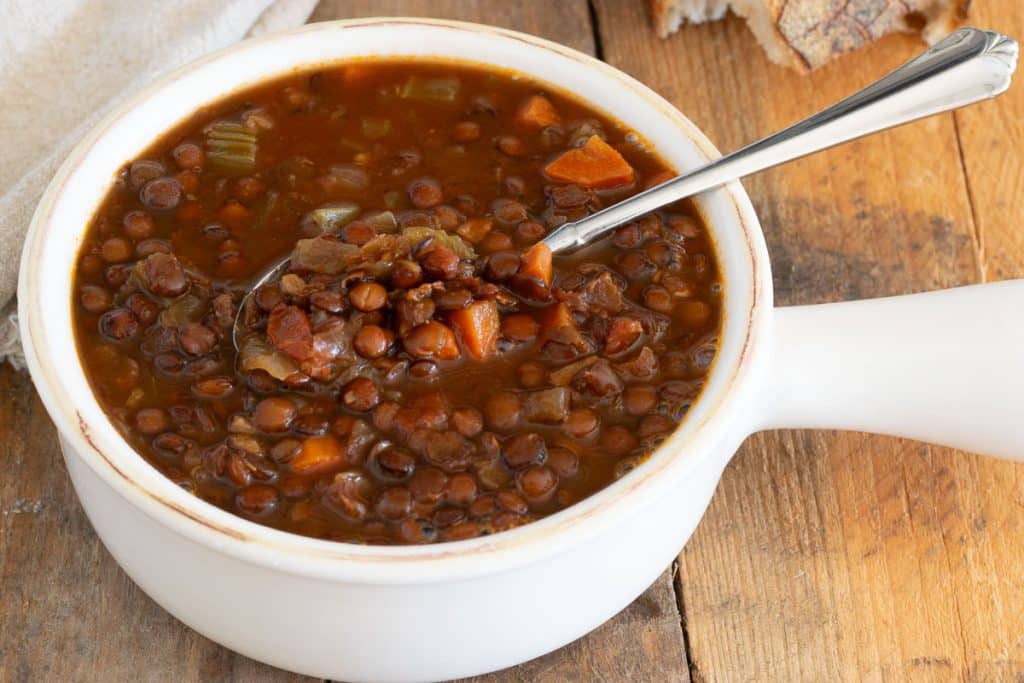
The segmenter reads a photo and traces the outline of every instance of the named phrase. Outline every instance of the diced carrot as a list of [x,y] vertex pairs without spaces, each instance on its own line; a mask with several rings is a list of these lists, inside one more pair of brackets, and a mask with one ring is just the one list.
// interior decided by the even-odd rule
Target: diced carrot
[[543,345],[550,341],[568,345],[582,351],[590,346],[587,341],[582,335],[570,309],[564,302],[559,302],[543,310],[539,316],[541,324],[541,334],[538,344]]
[[543,338],[549,338],[558,331],[568,328],[575,328],[576,324],[571,311],[564,302],[559,302],[543,310],[540,316]]
[[496,349],[499,333],[500,320],[495,302],[491,300],[481,300],[453,313],[450,319],[461,339],[464,347],[472,358],[480,360],[488,358]]
[[539,278],[543,282],[545,286],[550,287],[552,279],[552,253],[549,247],[543,242],[537,242],[523,255],[519,271],[520,274]]
[[607,188],[631,183],[634,179],[634,170],[618,151],[597,136],[593,134],[582,147],[566,151],[544,168],[545,173],[554,180],[573,183],[592,188]]
[[517,110],[517,119],[523,124],[540,128],[559,123],[562,119],[553,104],[543,95],[535,94],[526,99]]
[[542,242],[538,242],[523,255],[518,272],[508,282],[511,289],[522,296],[539,301],[550,299],[550,287],[552,279],[552,255],[549,247]]
[[323,471],[331,468],[344,465],[347,457],[347,449],[341,441],[331,434],[308,437],[303,441],[298,453],[289,464],[292,471],[302,474],[306,474]]

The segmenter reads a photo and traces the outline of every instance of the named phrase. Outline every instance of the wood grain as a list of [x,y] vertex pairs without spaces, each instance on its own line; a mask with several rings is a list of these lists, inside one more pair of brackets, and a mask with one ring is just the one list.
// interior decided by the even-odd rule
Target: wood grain
[[586,0],[506,0],[500,3],[486,0],[323,0],[312,15],[311,21],[381,16],[429,17],[483,23],[525,32],[543,37],[591,54],[595,52],[594,34]]
[[[1024,210],[1024,158],[1021,154],[1021,141],[1024,137],[1024,88],[1019,70],[1017,80],[1005,94],[997,99],[956,113],[963,159],[969,178],[969,188],[975,213],[977,234],[982,249],[984,274],[990,281],[1024,276],[1024,232],[1020,225]],[[1020,2],[997,1],[975,4],[971,20],[974,25],[1000,31],[1020,40],[1024,38],[1024,6]]]
[[674,567],[659,578],[644,594],[612,619],[584,637],[559,650],[521,665],[488,675],[464,679],[465,683],[532,683],[545,682],[558,683],[569,682],[588,683],[600,681],[660,681],[682,683],[690,680],[678,609],[673,587]]
[[[1024,524],[1024,467],[894,438],[835,432],[777,432],[752,437],[727,470],[707,515],[680,558],[679,582],[694,680],[1005,680],[1024,675]],[[977,139],[959,138],[952,114],[875,136],[762,174],[746,182],[763,223],[773,260],[777,302],[785,305],[911,292],[978,281],[990,260],[1004,273],[1024,265],[1022,250],[999,249],[1003,261],[994,258],[991,244],[1010,245],[1021,234],[1009,235],[1024,215],[1017,188],[1022,137],[1014,128],[1022,110],[1019,102],[1007,101],[962,114]],[[598,24],[617,28],[602,36],[605,59],[642,79],[678,105],[723,149],[732,149],[807,115],[887,72],[923,47],[911,38],[894,37],[803,78],[769,64],[739,20],[685,29],[667,42],[649,41],[641,31],[645,18],[638,9],[609,0],[598,2]],[[980,145],[1004,144],[994,168],[1011,172],[990,185],[985,211],[971,204],[966,171],[977,201],[974,169],[990,169]],[[1018,213],[996,219],[992,212],[1005,193],[1014,199]],[[1010,3],[992,3],[987,12],[1003,17]],[[987,250],[979,242],[973,216],[986,221],[982,234]],[[994,132],[987,125],[994,113],[1004,126]]]

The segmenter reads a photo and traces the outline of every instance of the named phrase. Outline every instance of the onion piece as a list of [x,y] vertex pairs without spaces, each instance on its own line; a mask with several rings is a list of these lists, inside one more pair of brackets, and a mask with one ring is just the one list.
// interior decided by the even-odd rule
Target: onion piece
[[569,385],[575,375],[599,360],[596,356],[589,356],[553,371],[549,375],[549,379],[551,383],[557,386],[562,387]]
[[334,177],[336,188],[342,192],[354,193],[357,194],[364,192],[369,186],[371,181],[369,175],[365,169],[355,164],[341,164],[330,167],[330,175]]
[[378,234],[388,234],[397,232],[398,226],[394,213],[389,210],[374,213],[363,218],[367,222],[372,225]]
[[457,235],[432,228],[416,226],[406,228],[401,232],[402,236],[407,238],[413,245],[418,244],[430,238],[434,244],[444,246],[450,249],[461,259],[474,259],[477,255],[475,251],[466,240]]
[[342,358],[352,362],[357,360],[352,349],[352,340],[359,325],[346,322],[341,322],[333,324],[326,329],[313,333],[314,354],[318,359],[331,361]]
[[315,238],[298,240],[293,250],[291,260],[291,269],[297,271],[305,271],[335,275],[342,273],[355,261],[359,254],[360,250],[357,246],[341,242],[328,237]]
[[337,234],[346,225],[354,220],[360,211],[360,207],[353,202],[341,201],[324,205],[309,212],[302,220],[303,225],[314,224],[322,234]]
[[265,340],[256,335],[250,335],[243,340],[239,355],[239,365],[242,370],[249,372],[262,369],[276,379],[283,380],[299,371],[298,365],[288,357],[275,349]]
[[196,296],[189,294],[176,299],[165,309],[159,315],[160,322],[164,327],[173,328],[178,328],[190,323],[200,322],[206,307],[205,303]]

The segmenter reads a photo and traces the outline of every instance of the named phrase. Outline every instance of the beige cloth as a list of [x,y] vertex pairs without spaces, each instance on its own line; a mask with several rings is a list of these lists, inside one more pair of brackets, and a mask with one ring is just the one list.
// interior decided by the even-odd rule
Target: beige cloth
[[65,156],[90,127],[116,103],[160,75],[198,57],[249,36],[295,27],[307,21],[317,0],[1,0],[0,5],[0,171],[0,311],[0,355],[19,367],[23,365],[13,305],[21,249],[27,227],[40,195]]

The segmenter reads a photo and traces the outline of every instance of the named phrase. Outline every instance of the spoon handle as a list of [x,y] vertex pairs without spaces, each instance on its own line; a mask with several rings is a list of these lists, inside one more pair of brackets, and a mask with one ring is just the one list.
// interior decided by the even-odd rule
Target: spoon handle
[[920,55],[871,85],[806,119],[683,175],[674,178],[581,220],[561,226],[542,240],[555,252],[584,244],[615,227],[673,202],[756,172],[890,127],[994,97],[1007,90],[1017,62],[1018,46],[1016,41],[1000,33],[962,27]]

